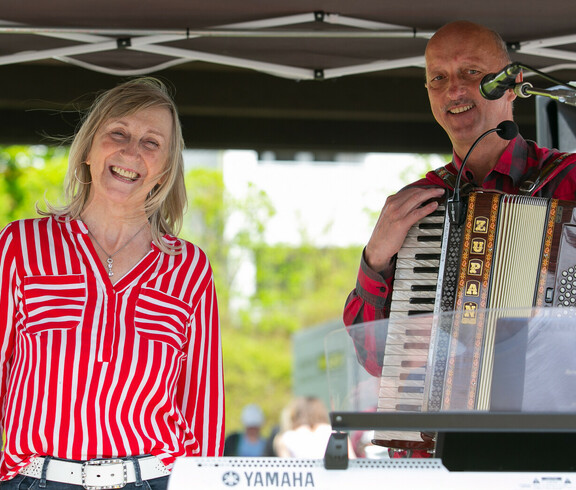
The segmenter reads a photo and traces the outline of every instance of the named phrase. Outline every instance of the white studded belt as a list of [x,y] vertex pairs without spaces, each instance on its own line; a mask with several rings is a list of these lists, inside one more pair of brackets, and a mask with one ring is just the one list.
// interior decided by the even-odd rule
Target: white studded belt
[[[136,472],[133,461],[129,459],[95,459],[84,462],[80,462],[65,460],[51,459],[47,465],[46,480],[83,486],[88,490],[99,490],[123,488],[126,484],[136,482]],[[140,469],[140,480],[148,480],[169,475],[169,471],[156,456],[147,456],[137,459]],[[34,457],[30,464],[19,472],[23,475],[40,479],[45,458],[41,457]]]

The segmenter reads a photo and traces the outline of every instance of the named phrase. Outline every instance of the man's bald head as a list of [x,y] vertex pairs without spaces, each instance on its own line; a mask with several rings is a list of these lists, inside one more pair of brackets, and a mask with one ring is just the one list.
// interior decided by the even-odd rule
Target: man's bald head
[[493,50],[494,56],[498,59],[502,66],[512,63],[511,62],[506,44],[499,34],[495,31],[479,24],[473,22],[461,20],[449,23],[438,29],[428,42],[425,53],[427,61],[429,51],[436,46],[446,42],[458,42],[458,40],[467,40],[472,39],[476,42],[483,45],[488,49]]

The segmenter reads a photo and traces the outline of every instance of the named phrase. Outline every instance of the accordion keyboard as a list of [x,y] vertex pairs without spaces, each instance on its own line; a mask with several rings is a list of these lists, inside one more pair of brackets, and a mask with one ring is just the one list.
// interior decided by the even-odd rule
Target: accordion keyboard
[[[426,365],[429,351],[431,324],[431,315],[415,316],[420,314],[433,313],[441,258],[442,238],[445,216],[444,208],[442,205],[432,214],[422,220],[412,227],[397,258],[392,301],[379,395],[379,410],[390,411],[420,411],[423,405]],[[415,438],[419,439],[419,434],[414,434]]]
[[434,307],[442,248],[442,236],[444,225],[444,206],[437,209],[434,213],[424,218],[410,229],[402,248],[398,253],[391,305],[390,318],[404,318],[415,314],[430,313],[434,312]]

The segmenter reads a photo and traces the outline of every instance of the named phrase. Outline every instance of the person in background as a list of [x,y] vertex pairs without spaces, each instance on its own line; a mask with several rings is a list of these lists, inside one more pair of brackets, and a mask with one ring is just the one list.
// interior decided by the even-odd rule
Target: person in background
[[266,455],[266,447],[267,443],[266,439],[262,437],[261,432],[265,420],[261,408],[255,404],[249,404],[244,407],[241,415],[241,419],[244,430],[243,432],[235,432],[226,437],[224,448],[224,456],[262,457]]
[[0,232],[0,379],[1,427],[5,440],[0,463],[1,490],[21,488],[76,489],[88,488],[165,489],[175,458],[183,456],[221,456],[224,438],[224,391],[220,332],[215,288],[209,260],[198,246],[177,238],[186,204],[183,169],[183,140],[176,108],[165,85],[154,78],[138,78],[121,84],[100,95],[84,118],[71,144],[66,185],[68,203],[62,207],[49,206],[42,218],[13,221]]
[[[329,439],[333,431],[330,422],[328,411],[323,401],[315,397],[297,397],[283,411],[281,415],[280,430],[275,439],[274,444],[275,452],[278,457],[289,458],[301,458],[322,459],[325,454]],[[351,444],[349,444],[349,457],[355,457]]]
[[266,439],[266,445],[264,455],[266,457],[277,457],[278,455],[275,448],[274,442],[276,437],[280,431],[280,424],[275,424],[271,429]]

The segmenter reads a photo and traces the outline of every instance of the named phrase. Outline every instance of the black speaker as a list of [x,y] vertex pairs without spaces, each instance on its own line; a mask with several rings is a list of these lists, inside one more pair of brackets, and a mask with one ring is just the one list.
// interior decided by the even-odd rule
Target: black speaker
[[480,472],[484,471],[531,472],[549,471],[564,472],[576,470],[576,455],[574,451],[576,443],[576,433],[538,432],[446,432],[438,433],[435,457],[440,458],[444,466],[451,471],[457,471]]
[[537,140],[538,145],[549,148],[555,148],[561,151],[570,152],[576,151],[576,107],[564,104],[552,99],[541,96],[536,96],[535,104],[536,108],[536,118]]

